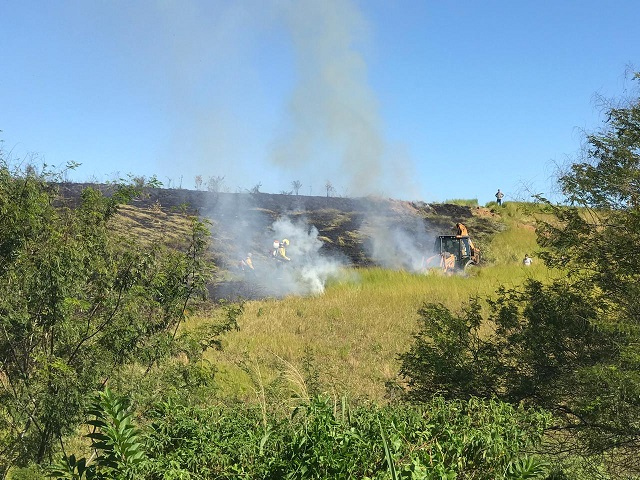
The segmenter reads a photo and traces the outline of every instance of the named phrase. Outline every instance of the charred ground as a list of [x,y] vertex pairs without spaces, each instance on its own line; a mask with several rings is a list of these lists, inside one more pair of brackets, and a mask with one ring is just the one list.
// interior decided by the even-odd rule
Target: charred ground
[[[148,190],[129,207],[120,211],[128,230],[144,237],[154,232],[170,238],[173,230],[180,231],[179,219],[186,214],[196,215],[209,221],[212,235],[212,257],[219,269],[230,272],[240,257],[251,251],[257,263],[267,261],[273,240],[277,238],[273,223],[286,216],[294,224],[317,230],[317,238],[321,241],[320,254],[328,256],[340,255],[350,264],[357,267],[380,265],[372,252],[376,241],[381,232],[399,232],[416,243],[416,248],[430,251],[436,234],[452,234],[458,221],[467,225],[476,245],[482,250],[492,235],[504,227],[495,211],[480,207],[471,207],[452,204],[432,204],[394,200],[376,197],[350,198],[256,193],[219,193],[178,189],[153,188]],[[109,196],[111,187],[104,185],[74,183],[61,185],[61,195],[71,200],[78,199],[82,190],[87,187],[98,188]],[[222,282],[215,290],[215,296],[227,296],[224,292],[230,284]],[[399,255],[397,268],[402,268],[402,259]],[[241,285],[232,285],[235,291],[242,290]],[[246,292],[248,297],[256,296],[251,292]]]

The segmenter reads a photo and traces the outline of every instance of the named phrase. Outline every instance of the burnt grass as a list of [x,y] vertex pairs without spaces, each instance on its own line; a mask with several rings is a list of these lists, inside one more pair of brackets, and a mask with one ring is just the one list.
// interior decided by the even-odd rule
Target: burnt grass
[[[307,225],[309,229],[316,227],[321,244],[320,255],[340,255],[355,267],[377,266],[370,254],[373,237],[380,228],[402,231],[415,240],[419,247],[431,252],[435,236],[455,233],[455,224],[459,222],[466,225],[475,244],[482,250],[494,234],[504,227],[495,211],[486,208],[446,204],[403,201],[376,197],[353,198],[255,193],[221,193],[180,189],[146,189],[142,196],[133,201],[133,206],[146,212],[138,218],[142,229],[154,229],[156,223],[149,221],[149,212],[196,215],[210,222],[212,260],[220,270],[233,271],[237,262],[247,249],[253,252],[255,258],[268,257],[274,239],[273,222],[286,216],[296,225]],[[244,298],[254,298],[262,296],[240,280],[227,279],[211,286],[210,292],[215,297],[228,297],[231,291]],[[60,185],[61,195],[70,201],[76,201],[85,187],[97,188],[107,195],[112,194],[112,186],[99,184],[66,183]],[[243,251],[237,251],[240,244],[244,246]]]

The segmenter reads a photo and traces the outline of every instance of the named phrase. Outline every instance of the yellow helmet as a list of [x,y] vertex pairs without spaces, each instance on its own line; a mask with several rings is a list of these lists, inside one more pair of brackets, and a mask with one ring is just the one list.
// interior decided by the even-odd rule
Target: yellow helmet
[[289,241],[288,239],[284,239],[283,238],[282,243],[284,246],[288,246],[290,242]]

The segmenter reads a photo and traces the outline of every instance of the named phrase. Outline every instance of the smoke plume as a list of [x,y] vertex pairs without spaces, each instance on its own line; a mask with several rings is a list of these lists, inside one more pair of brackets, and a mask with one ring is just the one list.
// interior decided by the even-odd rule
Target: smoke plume
[[367,253],[375,263],[385,268],[415,272],[423,271],[426,259],[433,254],[434,238],[438,233],[429,228],[424,219],[405,202],[389,201],[384,208],[378,205],[376,210],[372,209],[367,212],[362,229],[367,236],[368,240],[365,244]]
[[[219,194],[204,214],[211,220],[215,251],[225,260],[232,280],[219,288],[227,289],[217,294],[224,297],[243,297],[247,298],[278,297],[289,295],[313,295],[323,293],[328,279],[340,277],[349,263],[346,257],[334,252],[330,254],[323,249],[323,243],[318,237],[318,229],[302,217],[293,220],[286,215],[282,215],[266,209],[260,201],[272,197],[267,195],[255,197],[248,194]],[[274,254],[274,241],[280,242],[285,239],[290,241],[285,253],[290,261],[278,261]],[[254,269],[241,264],[250,255]]]

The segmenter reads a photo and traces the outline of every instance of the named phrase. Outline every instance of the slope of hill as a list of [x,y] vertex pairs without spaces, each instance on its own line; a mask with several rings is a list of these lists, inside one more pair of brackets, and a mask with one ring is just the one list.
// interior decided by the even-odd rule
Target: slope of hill
[[[142,196],[120,212],[128,231],[147,239],[159,233],[166,239],[183,230],[179,218],[185,214],[195,214],[209,222],[212,236],[212,255],[220,274],[217,285],[211,289],[214,296],[251,298],[288,293],[314,293],[319,281],[322,285],[335,266],[374,266],[412,271],[419,269],[424,258],[430,254],[436,235],[453,233],[456,222],[466,223],[477,246],[482,250],[493,235],[505,227],[495,211],[480,207],[400,201],[375,197],[355,198],[304,196],[258,193],[218,193],[178,189],[146,189]],[[278,274],[278,287],[273,289],[273,261],[270,257],[273,240],[287,238],[292,242],[287,251],[298,271],[296,276]],[[98,188],[109,196],[111,187],[107,185],[83,184],[62,184],[62,195],[72,200],[78,198],[84,187]],[[251,251],[258,275],[248,279],[237,275],[235,265]],[[300,269],[306,278],[307,285],[300,285]]]

